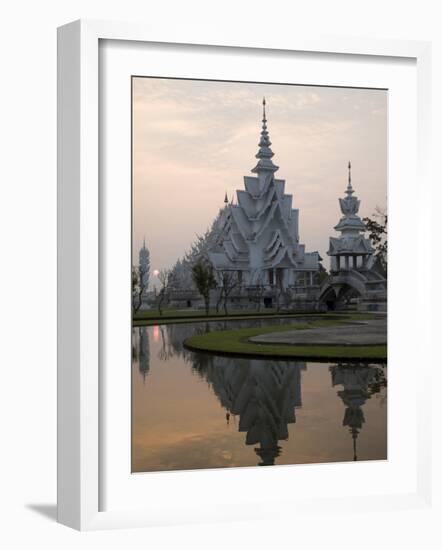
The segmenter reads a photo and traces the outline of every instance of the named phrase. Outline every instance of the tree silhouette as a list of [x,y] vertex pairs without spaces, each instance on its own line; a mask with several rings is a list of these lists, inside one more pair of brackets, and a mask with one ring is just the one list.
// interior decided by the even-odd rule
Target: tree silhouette
[[207,261],[200,259],[192,266],[192,279],[198,291],[202,296],[204,300],[206,315],[209,315],[210,297],[210,291],[216,287],[216,280],[214,274],[213,266]]
[[228,312],[227,307],[228,297],[237,286],[239,286],[239,279],[237,273],[234,271],[222,271],[220,274],[220,295],[217,304],[217,313],[222,300],[223,303],[224,312],[227,316]]
[[161,284],[161,287],[158,296],[158,311],[161,316],[163,311],[162,307],[164,302],[168,296],[169,284],[171,270],[163,269],[158,273],[158,278]]
[[376,251],[375,256],[378,260],[382,269],[387,273],[387,263],[388,241],[388,216],[386,212],[377,206],[372,218],[367,217],[363,218],[365,224],[369,233],[369,237]]
[[140,308],[142,304],[142,298],[143,294],[147,287],[148,283],[148,277],[145,276],[148,272],[145,267],[140,265],[139,267],[132,267],[132,308],[133,314],[137,313]]

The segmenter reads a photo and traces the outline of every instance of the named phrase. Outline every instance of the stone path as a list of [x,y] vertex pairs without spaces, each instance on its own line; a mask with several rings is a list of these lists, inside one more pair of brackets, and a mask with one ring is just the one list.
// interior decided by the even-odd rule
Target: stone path
[[352,324],[289,331],[273,333],[255,336],[248,340],[255,343],[306,345],[333,345],[350,346],[373,345],[385,345],[387,342],[387,326],[386,319],[378,320],[352,322]]

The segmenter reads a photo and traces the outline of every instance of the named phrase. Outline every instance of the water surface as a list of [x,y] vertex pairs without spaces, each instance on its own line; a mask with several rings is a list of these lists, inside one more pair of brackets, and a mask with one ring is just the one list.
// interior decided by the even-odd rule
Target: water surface
[[204,322],[133,328],[132,393],[132,472],[285,464],[311,463],[387,459],[387,365],[348,363],[325,363],[285,360],[234,358],[191,352],[183,348],[182,340],[194,334],[214,330],[275,324],[293,324],[293,319]]

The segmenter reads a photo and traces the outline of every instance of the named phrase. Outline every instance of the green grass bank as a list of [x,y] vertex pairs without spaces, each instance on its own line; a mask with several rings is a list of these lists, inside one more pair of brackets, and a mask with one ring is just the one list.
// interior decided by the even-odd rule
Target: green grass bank
[[320,318],[329,317],[335,319],[337,318],[359,320],[376,318],[371,314],[360,313],[332,312],[277,312],[275,308],[267,310],[246,312],[237,311],[227,314],[210,310],[207,316],[203,310],[165,310],[161,316],[159,314],[157,310],[145,310],[136,313],[132,320],[133,327],[182,323],[224,320],[252,320],[257,319],[294,318],[305,317]]
[[328,319],[324,318],[305,323],[254,328],[237,329],[221,331],[215,331],[190,337],[184,341],[185,347],[191,350],[216,353],[228,355],[244,355],[260,357],[338,360],[385,361],[387,357],[387,346],[382,345],[364,346],[356,346],[322,345],[308,346],[285,344],[263,344],[251,342],[248,339],[254,336],[272,333],[304,329],[312,329],[346,323],[356,320],[363,320],[371,317],[367,315],[356,315],[346,315],[341,319]]

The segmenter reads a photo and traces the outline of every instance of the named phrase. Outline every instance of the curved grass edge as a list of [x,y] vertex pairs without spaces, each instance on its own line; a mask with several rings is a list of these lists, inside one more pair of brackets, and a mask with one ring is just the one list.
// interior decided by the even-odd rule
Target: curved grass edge
[[285,319],[310,318],[315,319],[327,319],[339,321],[364,320],[368,320],[377,318],[378,314],[362,312],[298,312],[294,313],[278,313],[230,314],[226,315],[222,314],[205,316],[206,315],[196,316],[168,317],[132,318],[132,326],[135,327],[173,324],[194,323],[207,322],[230,321],[238,321],[270,319],[270,320],[282,318]]
[[306,324],[239,329],[220,331],[214,331],[190,337],[184,340],[183,344],[189,350],[233,356],[249,356],[259,358],[265,357],[287,359],[295,358],[302,359],[334,360],[381,361],[387,361],[387,345],[356,346],[324,345],[313,346],[284,344],[261,344],[248,341],[250,337],[270,333],[335,325],[343,322],[329,321],[318,321]]
[[179,317],[158,317],[147,319],[141,319],[135,318],[132,322],[132,327],[137,327],[174,324],[197,323],[208,322],[236,321],[240,321],[270,319],[270,320],[282,318],[287,319],[299,317],[308,317],[306,316],[319,317],[330,315],[327,313],[312,313],[300,314],[265,314],[243,315],[236,314],[232,315],[211,315],[207,316],[203,315],[199,316]]

